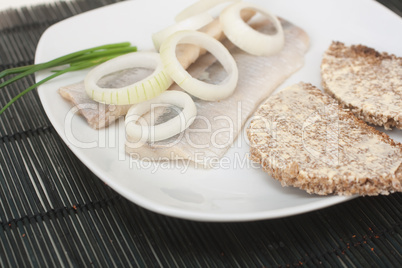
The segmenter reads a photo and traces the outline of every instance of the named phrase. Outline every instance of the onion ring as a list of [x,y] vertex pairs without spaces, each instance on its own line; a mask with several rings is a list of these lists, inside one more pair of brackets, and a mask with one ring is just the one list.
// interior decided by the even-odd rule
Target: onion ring
[[[151,141],[151,142],[163,140],[171,137],[183,131],[191,125],[195,119],[197,112],[195,104],[191,97],[186,93],[178,91],[166,91],[155,98],[132,106],[128,112],[125,119],[126,133],[131,139],[135,139],[141,141]],[[141,116],[150,111],[153,104],[172,104],[183,108],[179,115],[163,123],[152,126],[142,126],[135,123]]]
[[195,15],[206,11],[222,3],[231,1],[232,2],[238,2],[242,0],[201,0],[189,6],[182,11],[175,17],[175,21],[178,22],[182,21]]
[[[192,95],[204,100],[213,101],[224,99],[232,94],[236,87],[238,79],[238,70],[237,65],[234,59],[227,49],[221,43],[210,36],[204,33],[189,30],[177,32],[170,36],[162,43],[160,51],[161,59],[167,74],[184,90]],[[180,43],[187,43],[197,45],[204,48],[214,55],[221,63],[228,75],[221,83],[216,85],[203,82],[191,76],[182,66],[179,62],[175,54],[176,46]]]
[[[86,91],[89,97],[96,101],[108,104],[123,105],[138,103],[153,98],[166,90],[173,82],[171,78],[165,73],[159,54],[154,52],[135,52],[120,56],[99,65],[90,71],[86,76],[84,81]],[[142,67],[144,68],[155,69],[153,73],[144,79],[130,85],[119,88],[102,88],[97,85],[98,80],[108,74],[134,67]]]
[[[231,42],[241,49],[253,55],[262,56],[269,56],[277,53],[284,47],[284,35],[282,27],[277,17],[264,8],[250,3],[242,2],[231,5],[221,12],[219,19],[224,33]],[[261,33],[253,29],[243,21],[240,14],[242,9],[247,9],[245,8],[254,10],[261,13],[270,19],[273,23],[276,30],[276,34],[270,35]]]
[[160,46],[163,41],[169,36],[175,32],[183,30],[197,30],[201,28],[209,23],[213,21],[213,17],[207,13],[202,13],[188,18],[166,28],[152,35],[152,39],[156,50],[159,51]]

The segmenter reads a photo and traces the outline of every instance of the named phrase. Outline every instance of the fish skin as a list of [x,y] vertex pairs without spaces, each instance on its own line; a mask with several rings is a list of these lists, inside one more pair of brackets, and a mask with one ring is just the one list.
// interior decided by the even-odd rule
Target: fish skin
[[[112,105],[100,103],[93,100],[88,96],[85,90],[85,85],[83,81],[81,82],[59,88],[59,92],[61,96],[72,103],[73,105],[87,121],[90,127],[97,129],[105,128],[121,116],[124,116],[132,105]],[[179,61],[185,69],[186,69],[200,57],[198,56],[205,54],[205,50],[193,45],[187,44],[179,44],[177,48],[176,54]],[[137,81],[141,79],[137,78],[134,78],[134,69],[130,70],[126,70],[123,76],[119,73],[111,75],[99,84],[104,87],[118,87],[130,84],[130,81]],[[208,34],[218,40],[224,38],[218,20],[215,20],[200,30]],[[118,78],[118,82],[114,81]]]
[[[96,129],[101,129],[107,127],[121,116],[126,114],[131,106],[132,105],[110,105],[94,101],[86,94],[84,81],[59,88],[59,92],[62,97],[71,102],[78,111],[87,121],[90,127]],[[149,75],[150,71],[145,69],[137,69],[135,70],[129,70],[107,76],[100,81],[100,85],[106,87],[112,86],[115,87],[119,87],[130,82],[130,80],[135,79],[133,76],[142,77]]]
[[[96,129],[100,129],[106,127],[122,116],[126,114],[131,105],[111,105],[99,103],[92,100],[86,93],[84,81],[59,88],[59,92],[62,97],[71,102],[73,105],[87,121],[90,127]],[[185,70],[200,57],[206,53],[206,50],[190,44],[178,44],[176,51],[176,57]],[[107,87],[119,87],[133,83],[143,77],[144,79],[146,75],[142,74],[136,77],[133,72],[133,70],[126,70],[120,73],[108,75],[108,77],[99,82],[100,86]],[[221,40],[225,38],[218,19],[213,21],[199,30],[218,40]],[[245,10],[241,15],[246,22],[256,13],[250,10]],[[148,69],[148,74],[152,74],[151,73]]]
[[[191,160],[197,167],[212,168],[233,144],[247,120],[254,112],[262,101],[268,97],[276,88],[292,74],[302,67],[304,63],[304,56],[309,47],[309,37],[302,29],[286,21],[281,20],[285,35],[285,45],[281,53],[268,57],[254,56],[246,53],[235,47],[229,41],[226,45],[237,63],[239,71],[239,78],[236,90],[230,97],[215,103],[194,98],[198,115],[190,127],[183,132],[166,140],[152,143],[139,144],[127,136],[126,147],[126,152],[136,159],[152,161],[177,160]],[[222,79],[221,74],[225,71],[219,72],[214,62],[215,58],[207,53],[187,70],[195,77],[201,77],[210,83]],[[173,85],[171,90],[181,90],[177,85]]]
[[[229,41],[223,41],[234,57],[238,65],[239,73],[239,79],[237,88],[234,94],[227,99],[216,102],[209,102],[194,98],[199,116],[203,116],[205,120],[197,118],[189,129],[169,139],[151,144],[147,143],[137,149],[134,142],[127,136],[126,152],[134,158],[153,161],[187,159],[192,161],[199,167],[212,168],[211,164],[219,160],[232,145],[247,120],[253,113],[261,102],[266,98],[289,76],[303,66],[304,60],[304,55],[307,51],[309,46],[309,37],[302,29],[284,20],[281,20],[284,30],[286,40],[284,49],[278,54],[270,57],[258,57],[247,54],[234,47]],[[83,82],[61,88],[59,92],[65,98],[71,101],[76,106],[87,120],[89,125],[94,128],[101,128],[105,127],[114,121],[120,116],[125,115],[130,105],[121,106],[101,104],[94,101],[86,95]],[[208,82],[213,82],[222,78],[222,73],[216,70],[216,59],[209,54],[204,55],[206,51],[190,45],[180,45],[177,52],[178,59],[186,69],[190,65],[188,70],[193,76]],[[218,39],[224,38],[216,21],[206,27],[206,32]],[[132,71],[128,70],[125,78],[120,77],[118,83],[112,82],[115,78],[111,75],[108,83],[112,83],[117,88],[119,83],[127,84]],[[205,129],[207,122],[212,122],[209,131],[193,133],[198,129]],[[181,90],[177,85],[173,84],[168,90]],[[243,113],[237,113],[240,106]],[[228,122],[223,116],[230,119]],[[215,140],[219,145],[214,144]],[[224,132],[229,129],[233,130]],[[263,32],[271,32],[267,30]],[[209,68],[209,72],[205,72]]]

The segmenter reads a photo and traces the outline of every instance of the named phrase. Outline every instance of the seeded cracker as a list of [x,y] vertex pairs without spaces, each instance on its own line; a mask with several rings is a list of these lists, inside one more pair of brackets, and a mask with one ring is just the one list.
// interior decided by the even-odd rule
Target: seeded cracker
[[334,194],[345,195],[357,194],[362,195],[369,195],[388,194],[393,192],[402,191],[402,145],[394,141],[387,135],[378,131],[357,118],[350,112],[338,106],[337,101],[325,94],[310,84],[300,83],[283,90],[271,97],[256,111],[254,119],[247,130],[250,145],[251,159],[261,164],[264,170],[280,181],[283,186],[293,186],[320,195]]
[[333,42],[325,53],[323,57],[321,68],[322,82],[324,90],[339,101],[345,108],[349,108],[357,117],[369,123],[380,126],[384,126],[385,129],[390,129],[394,127],[402,129],[402,58],[384,53],[380,53],[371,48],[361,45],[346,46],[342,43],[338,42]]

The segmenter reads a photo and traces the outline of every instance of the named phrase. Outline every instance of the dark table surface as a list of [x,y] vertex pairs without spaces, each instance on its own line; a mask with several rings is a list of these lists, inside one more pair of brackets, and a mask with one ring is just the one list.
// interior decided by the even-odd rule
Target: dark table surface
[[[0,266],[7,267],[111,266],[115,267],[142,266],[253,267],[275,266],[374,267],[401,267],[402,261],[402,194],[374,197],[361,197],[345,203],[309,213],[280,219],[250,222],[217,223],[188,221],[160,215],[146,210],[122,198],[95,176],[76,158],[61,140],[45,115],[36,92],[32,92],[12,106],[0,119]],[[47,5],[5,11],[0,14],[0,69],[4,69],[33,63],[36,45],[43,31],[56,22],[82,12],[119,1],[115,0],[78,0]],[[34,77],[30,76],[0,91],[0,106],[4,105],[13,96],[34,82]],[[398,0],[379,0],[398,14],[402,16],[402,2]]]

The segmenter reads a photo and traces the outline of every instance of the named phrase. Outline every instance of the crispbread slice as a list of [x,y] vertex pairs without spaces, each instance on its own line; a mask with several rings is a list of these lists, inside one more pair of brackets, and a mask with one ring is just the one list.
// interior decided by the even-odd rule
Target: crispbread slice
[[402,191],[402,145],[394,141],[387,135],[378,131],[357,118],[350,112],[338,106],[338,102],[310,84],[300,83],[289,87],[272,96],[256,111],[255,116],[247,130],[248,137],[250,141],[250,156],[252,160],[260,163],[265,171],[281,182],[283,186],[291,186],[298,187],[312,193],[323,195],[332,194],[349,195],[353,194],[368,195],[387,194],[398,191]]
[[384,53],[380,53],[371,48],[361,45],[346,46],[342,43],[338,42],[333,42],[323,56],[321,68],[322,82],[324,90],[339,101],[344,107],[348,108],[359,118],[369,123],[385,127],[385,129],[390,129],[394,127],[402,129],[402,58]]

